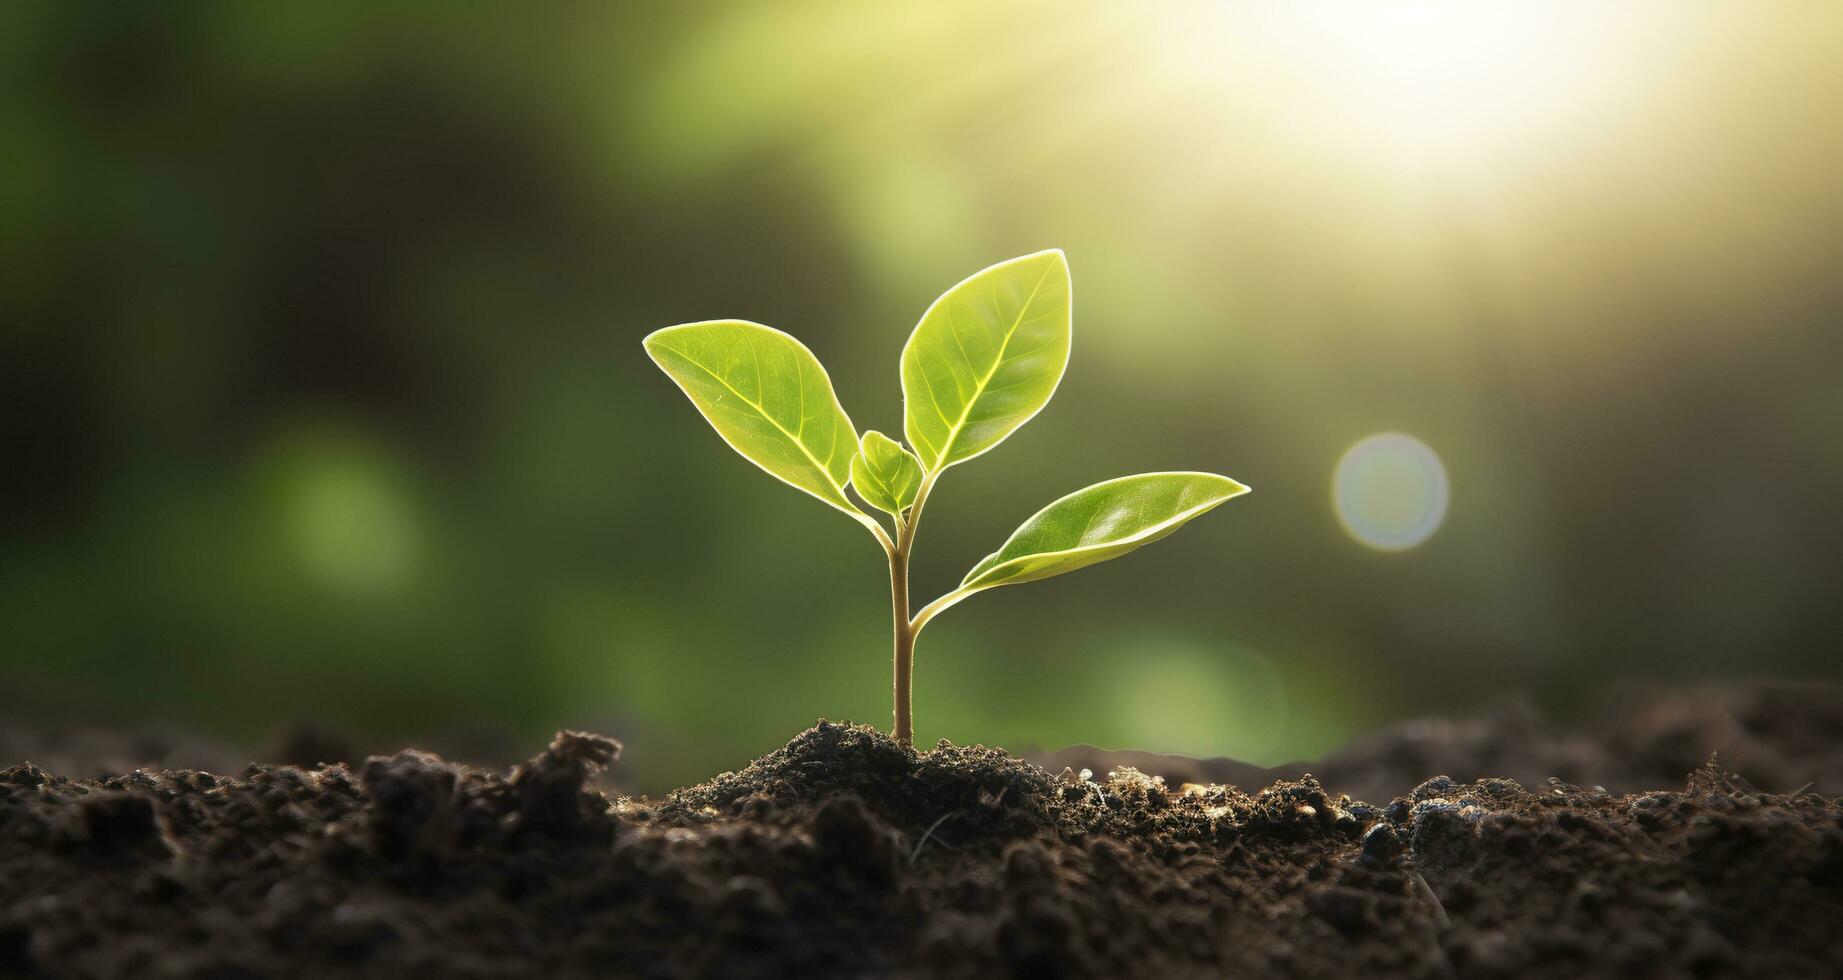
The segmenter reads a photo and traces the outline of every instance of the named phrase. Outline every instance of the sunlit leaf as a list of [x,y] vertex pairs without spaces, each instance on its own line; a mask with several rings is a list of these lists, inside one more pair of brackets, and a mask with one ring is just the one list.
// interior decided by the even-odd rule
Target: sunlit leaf
[[936,471],[986,452],[1035,415],[1051,399],[1069,360],[1071,321],[1071,284],[1065,255],[1059,250],[1049,250],[998,263],[966,279],[939,297],[922,317],[901,354],[901,377],[905,400],[905,434],[927,472]]
[[1020,526],[998,551],[986,557],[967,574],[959,590],[963,592],[1044,579],[1123,555],[1171,533],[1183,524],[1249,489],[1233,480],[1209,473],[1172,472],[1143,474],[1111,480],[1082,489],[1051,503]]
[[862,514],[846,497],[851,461],[858,451],[856,431],[836,397],[826,371],[808,348],[784,332],[748,321],[724,320],[684,324],[658,330],[643,340],[648,354],[682,389],[730,447],[772,475],[848,513]]
[[876,430],[868,430],[861,437],[859,454],[851,460],[852,484],[863,499],[880,510],[897,516],[912,505],[922,479],[920,463],[903,446]]

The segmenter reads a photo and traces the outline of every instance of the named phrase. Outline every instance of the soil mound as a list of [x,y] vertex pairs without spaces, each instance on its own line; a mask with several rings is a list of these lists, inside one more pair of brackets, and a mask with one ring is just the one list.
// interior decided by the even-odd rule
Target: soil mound
[[1055,976],[1836,976],[1843,950],[1843,806],[1819,795],[1772,795],[1713,765],[1692,772],[1684,789],[1621,796],[1553,781],[1530,788],[1508,779],[1432,780],[1378,806],[1327,793],[1310,775],[1249,794],[1224,786],[1174,785],[1125,767],[1097,779],[1044,770],[994,749],[945,745],[916,754],[868,727],[821,723],[748,767],[654,801],[603,796],[594,779],[621,751],[611,739],[567,731],[530,762],[493,773],[412,751],[312,769],[254,766],[233,779],[186,769],[75,781],[26,765],[0,771],[0,973],[28,976]]

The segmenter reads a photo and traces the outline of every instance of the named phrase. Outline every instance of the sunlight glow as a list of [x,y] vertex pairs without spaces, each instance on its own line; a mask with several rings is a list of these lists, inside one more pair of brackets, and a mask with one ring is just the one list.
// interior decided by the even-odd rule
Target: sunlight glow
[[1370,121],[1428,150],[1449,150],[1507,129],[1527,127],[1533,118],[1557,113],[1573,103],[1583,82],[1596,21],[1568,3],[1526,4],[1421,0],[1414,2],[1306,2],[1292,8],[1302,27],[1325,45],[1318,62],[1321,79]]
[[1632,91],[1630,75],[1646,67],[1631,43],[1632,17],[1613,7],[1560,0],[1397,0],[1297,0],[1287,4],[1251,5],[1212,2],[1189,8],[1190,16],[1170,20],[1162,45],[1195,83],[1215,90],[1217,101],[1237,112],[1263,112],[1305,140],[1297,148],[1308,159],[1327,154],[1372,168],[1385,163],[1435,175],[1472,172],[1483,161],[1563,150],[1603,123],[1606,108]]

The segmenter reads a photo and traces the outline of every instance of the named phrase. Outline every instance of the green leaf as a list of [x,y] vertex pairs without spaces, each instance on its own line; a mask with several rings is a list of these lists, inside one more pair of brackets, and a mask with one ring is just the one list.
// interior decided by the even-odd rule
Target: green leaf
[[771,475],[863,520],[870,520],[845,497],[852,459],[857,453],[856,430],[837,399],[826,371],[810,350],[788,334],[763,325],[739,320],[716,320],[666,327],[647,336],[642,343],[652,360],[671,377],[730,446]]
[[986,557],[965,576],[959,591],[967,593],[997,586],[1040,580],[1123,555],[1167,535],[1185,523],[1249,489],[1229,478],[1209,473],[1173,472],[1143,474],[1111,480],[1082,489],[1051,503],[1020,526],[998,551]]
[[852,481],[859,495],[877,509],[898,516],[912,505],[922,479],[922,471],[918,460],[901,445],[878,431],[869,429],[862,435],[859,454],[851,460]]
[[1053,249],[1002,262],[970,276],[938,298],[924,314],[904,348],[901,359],[901,377],[905,400],[905,435],[928,473],[986,453],[1040,411],[1055,391],[1069,360],[1071,325],[1071,287],[1066,259],[1061,250]]

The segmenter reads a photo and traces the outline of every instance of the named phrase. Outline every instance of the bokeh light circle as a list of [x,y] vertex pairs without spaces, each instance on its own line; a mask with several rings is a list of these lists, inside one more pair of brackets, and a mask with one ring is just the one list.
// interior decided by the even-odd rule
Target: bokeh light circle
[[1404,433],[1387,432],[1365,437],[1345,452],[1337,464],[1332,481],[1332,499],[1337,518],[1354,539],[1365,545],[1383,551],[1403,551],[1422,544],[1436,532],[1445,518],[1451,492],[1446,471],[1438,455],[1428,445]]
[[1109,685],[1116,729],[1123,743],[1141,749],[1200,757],[1224,756],[1264,765],[1284,761],[1275,754],[1287,732],[1291,704],[1283,677],[1270,658],[1238,644],[1156,635],[1130,636],[1109,659],[1117,671]]

